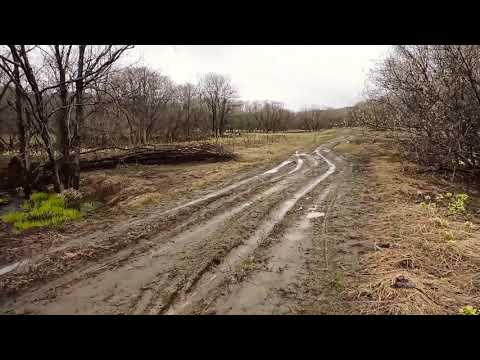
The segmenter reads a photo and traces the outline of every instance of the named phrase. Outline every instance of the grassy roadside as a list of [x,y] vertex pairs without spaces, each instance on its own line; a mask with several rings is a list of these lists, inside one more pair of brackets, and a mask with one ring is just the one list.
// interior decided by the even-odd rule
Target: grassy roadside
[[402,160],[394,150],[386,134],[375,134],[369,133],[354,141],[336,146],[336,151],[363,163],[368,191],[358,194],[358,203],[364,204],[359,215],[363,220],[360,229],[362,242],[369,245],[372,249],[361,255],[356,270],[346,270],[342,283],[341,300],[348,305],[342,311],[363,314],[446,314],[471,313],[480,308],[480,223],[478,219],[480,199],[477,193],[434,176],[420,173],[414,165]]

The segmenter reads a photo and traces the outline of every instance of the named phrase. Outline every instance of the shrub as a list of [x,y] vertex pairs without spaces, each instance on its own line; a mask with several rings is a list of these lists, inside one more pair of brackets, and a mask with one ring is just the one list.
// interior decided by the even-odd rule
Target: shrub
[[478,94],[478,84],[480,80],[480,45],[398,45],[393,48],[391,53],[383,59],[372,69],[366,91],[370,98],[366,103],[368,111],[361,111],[366,105],[359,104],[355,107],[357,113],[361,112],[363,116],[357,116],[359,124],[375,128],[382,128],[398,131],[396,141],[406,155],[417,162],[433,169],[452,171],[452,180],[459,170],[465,170],[463,174],[475,178],[476,170],[480,168],[480,124],[478,120],[480,105]]
[[451,202],[448,208],[449,213],[453,215],[455,214],[464,213],[466,210],[465,205],[469,198],[467,194],[460,194],[456,195],[455,200]]

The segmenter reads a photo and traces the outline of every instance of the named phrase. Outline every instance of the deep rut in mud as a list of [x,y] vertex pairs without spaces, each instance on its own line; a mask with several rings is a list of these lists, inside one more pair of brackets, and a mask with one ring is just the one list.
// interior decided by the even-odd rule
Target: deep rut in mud
[[[41,271],[47,276],[51,262],[44,262],[49,254],[71,253],[79,248],[106,247],[105,256],[95,261],[67,269],[53,280],[32,290],[7,299],[2,308],[22,313],[69,314],[122,314],[257,313],[289,313],[289,306],[278,293],[297,285],[311,241],[312,225],[321,223],[325,214],[327,199],[334,192],[336,181],[348,164],[328,150],[346,139],[338,138],[309,153],[297,153],[274,168],[234,182],[218,190],[172,208],[155,211],[147,216],[113,228],[107,233],[98,233],[77,239],[28,261],[27,270],[20,268],[0,277],[0,282],[14,281],[27,271]],[[248,277],[239,276],[248,265],[252,261]],[[265,260],[263,264],[255,263],[254,259],[260,253]],[[121,241],[123,247],[107,247]]]

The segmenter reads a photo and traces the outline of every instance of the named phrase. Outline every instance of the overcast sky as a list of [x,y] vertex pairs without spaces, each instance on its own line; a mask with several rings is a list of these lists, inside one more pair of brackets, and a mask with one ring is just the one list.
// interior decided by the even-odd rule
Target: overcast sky
[[280,101],[293,110],[299,110],[305,106],[317,106],[340,107],[352,105],[359,100],[365,81],[368,70],[376,60],[384,56],[389,47],[364,45],[350,46],[332,46],[318,45],[314,46],[284,45],[269,46],[261,45],[242,46],[236,45],[215,46],[211,45],[168,46],[164,45],[136,46],[130,54],[131,58],[141,59],[147,65],[169,76],[177,83],[196,82],[201,74],[213,72],[229,75],[243,100],[271,100]]

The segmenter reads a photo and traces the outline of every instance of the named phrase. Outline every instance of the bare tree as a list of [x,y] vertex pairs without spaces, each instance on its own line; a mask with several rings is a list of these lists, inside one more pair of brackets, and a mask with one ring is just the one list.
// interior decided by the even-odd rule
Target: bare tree
[[478,114],[480,113],[480,45],[432,45],[426,46],[416,45],[414,46],[397,46],[389,57],[380,63],[371,75],[370,105],[374,105],[374,111],[382,116],[372,120],[372,116],[365,117],[364,124],[368,126],[378,126],[380,117],[384,128],[394,129],[409,135],[401,137],[401,143],[408,154],[420,163],[450,170],[474,171],[480,167],[480,123]]
[[210,118],[212,130],[212,134],[215,136],[222,136],[225,130],[227,118],[233,109],[232,105],[237,96],[237,92],[229,78],[223,75],[212,73],[207,73],[200,81],[200,86],[202,98],[207,106],[210,113]]
[[[80,144],[79,129],[84,120],[85,93],[94,82],[107,74],[113,65],[130,46],[95,46],[91,45],[65,46],[33,46],[28,48],[24,45],[8,45],[9,55],[0,55],[0,67],[14,83],[25,104],[25,113],[32,128],[40,137],[52,168],[54,188],[57,192],[61,191],[66,187],[73,187],[78,188],[80,172],[79,165]],[[16,74],[16,70],[26,80],[22,82]],[[52,127],[58,129],[56,137]],[[56,150],[60,152],[60,157],[56,157]]]
[[6,142],[3,137],[3,131],[7,131],[10,130],[6,118],[8,117],[9,103],[9,98],[11,94],[11,88],[12,80],[8,77],[6,73],[0,70],[0,114],[1,118],[0,123],[0,147],[12,149],[13,145],[13,138],[11,133],[10,136],[10,143]]
[[196,119],[194,117],[195,107],[198,106],[198,88],[194,85],[190,83],[188,83],[179,86],[177,90],[178,97],[177,98],[180,104],[181,114],[180,116],[183,117],[182,126],[184,130],[185,139],[189,139],[191,135],[192,127],[194,124]]
[[130,142],[133,144],[144,143],[148,143],[153,136],[160,130],[160,126],[165,114],[167,105],[174,100],[174,88],[173,83],[168,77],[148,68],[143,66],[141,67],[128,68],[117,74],[110,84],[110,93],[112,97],[120,115],[124,117],[128,125],[130,132]]
[[305,108],[302,112],[297,113],[297,117],[300,121],[301,125],[304,130],[311,131],[319,131],[323,129],[331,128],[333,127],[344,126],[346,119],[349,115],[349,110],[342,108],[341,109],[323,108],[321,109],[313,107],[311,108]]

